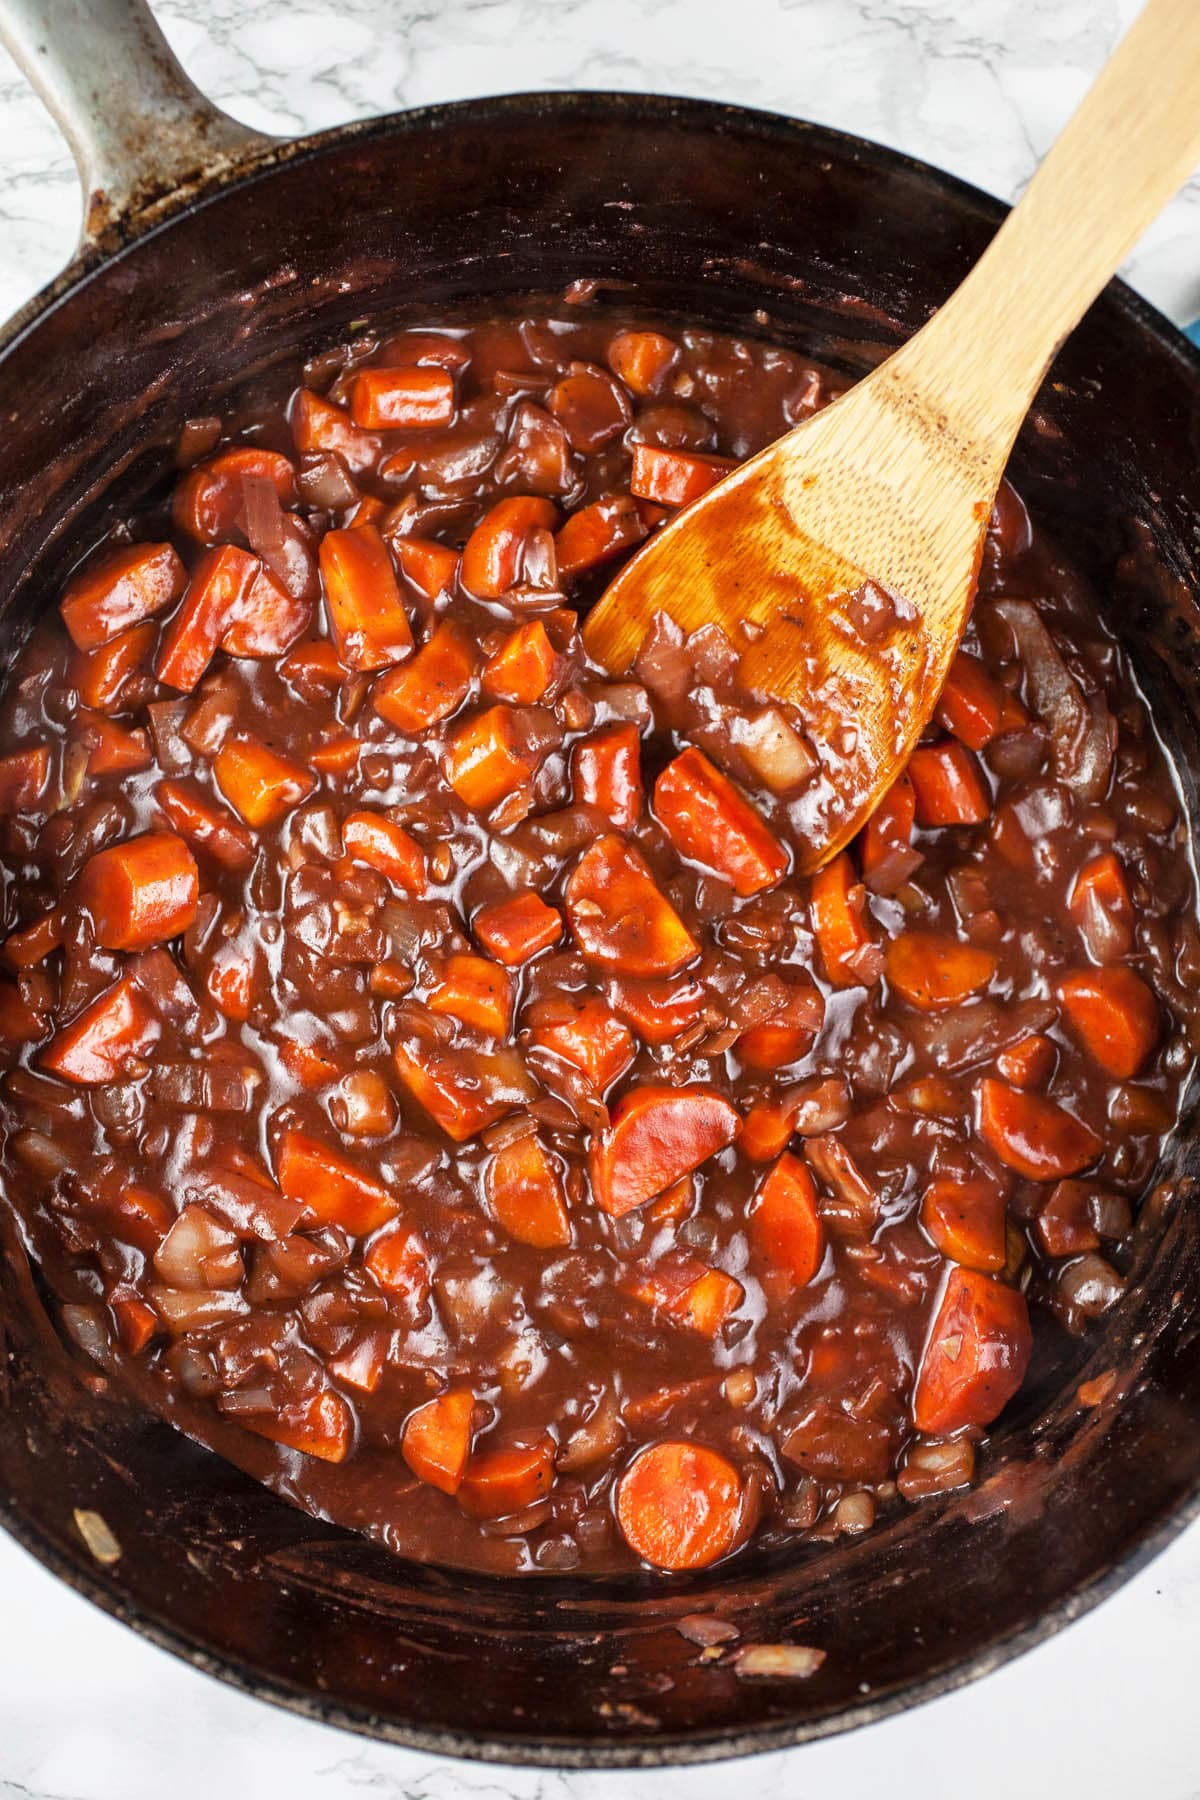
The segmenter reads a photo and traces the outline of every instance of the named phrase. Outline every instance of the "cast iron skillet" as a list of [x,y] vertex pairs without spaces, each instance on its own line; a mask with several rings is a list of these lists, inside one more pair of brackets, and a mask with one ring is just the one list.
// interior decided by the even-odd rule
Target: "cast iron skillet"
[[[1200,1228],[1191,1195],[1200,1146],[1190,1125],[1166,1155],[1136,1283],[1098,1340],[1012,1408],[980,1491],[914,1510],[865,1539],[817,1554],[748,1556],[697,1577],[498,1581],[406,1564],[364,1540],[313,1521],[215,1457],[131,1409],[59,1342],[1,1203],[7,1246],[0,1291],[0,1518],[53,1571],[139,1632],[236,1685],[312,1716],[428,1750],[538,1764],[606,1765],[698,1761],[802,1741],[880,1717],[974,1677],[1066,1624],[1129,1576],[1191,1518],[1200,1504]],[[0,627],[13,643],[83,548],[163,477],[180,420],[219,409],[247,383],[338,340],[362,314],[434,317],[459,304],[484,310],[585,277],[621,281],[619,300],[729,330],[761,330],[856,371],[922,322],[979,253],[1001,217],[1001,207],[952,179],[859,140],[772,116],[703,103],[613,95],[534,95],[422,110],[280,146],[242,132],[191,90],[139,4],[102,0],[5,0],[9,37],[69,130],[90,189],[89,235],[78,261],[11,324],[0,344]],[[1177,765],[1193,822],[1200,694],[1196,560],[1200,531],[1200,358],[1126,288],[1110,287],[1061,356],[1018,451],[1016,476],[1039,518],[1101,585]],[[810,1682],[741,1682],[722,1662],[703,1664],[672,1622],[699,1609],[717,1610],[753,1640],[813,1643],[829,1654]],[[117,1562],[93,1561],[72,1519],[76,1508],[100,1512],[122,1547]],[[1109,1401],[1081,1408],[1078,1381],[1115,1371]]]

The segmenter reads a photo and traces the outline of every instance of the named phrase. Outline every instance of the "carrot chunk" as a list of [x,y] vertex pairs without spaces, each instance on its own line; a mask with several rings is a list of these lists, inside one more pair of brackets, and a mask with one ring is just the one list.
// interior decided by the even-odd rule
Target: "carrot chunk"
[[410,1469],[420,1479],[449,1495],[457,1493],[467,1467],[472,1443],[472,1418],[476,1403],[475,1396],[466,1389],[451,1389],[416,1409],[405,1422],[401,1443],[401,1451]]
[[248,1019],[253,999],[255,960],[247,950],[235,942],[227,942],[218,946],[208,961],[203,983],[204,989],[211,1001],[224,1016],[238,1023]]
[[1128,954],[1134,943],[1134,910],[1124,869],[1114,853],[1109,850],[1089,860],[1079,871],[1074,882],[1068,905],[1071,918],[1084,936],[1085,945],[1095,961],[1109,962]]
[[760,1185],[750,1213],[750,1237],[756,1251],[772,1267],[782,1270],[797,1288],[812,1282],[824,1258],[824,1234],[817,1210],[816,1188],[807,1166],[790,1153],[784,1151]]
[[1019,701],[989,675],[978,659],[960,650],[951,665],[939,702],[936,715],[938,722],[972,751],[980,751],[998,735],[1019,728],[1027,722],[1027,716]]
[[1043,1096],[1011,1088],[994,1078],[984,1078],[978,1086],[978,1128],[981,1138],[1005,1165],[1033,1181],[1057,1180],[1077,1173],[1100,1156],[1103,1142],[1089,1126]]
[[213,773],[219,790],[247,825],[257,829],[276,821],[307,797],[316,785],[315,776],[290,760],[280,756],[256,738],[245,737],[226,741],[213,761]]
[[692,746],[675,758],[659,776],[654,789],[654,806],[659,819],[679,854],[711,869],[731,882],[739,896],[750,896],[776,884],[788,872],[789,858],[786,849],[732,782],[699,750]]
[[571,514],[554,538],[558,572],[561,580],[572,581],[609,561],[616,554],[641,542],[647,534],[647,527],[638,509],[638,503],[630,494],[620,494],[600,499]]
[[939,932],[909,931],[888,942],[885,953],[885,967],[889,985],[915,1008],[927,1011],[943,1010],[960,1004],[986,987],[997,972],[997,958],[991,952],[965,944]]
[[278,1186],[286,1198],[302,1204],[323,1224],[335,1224],[355,1236],[369,1235],[395,1216],[400,1203],[389,1190],[350,1161],[315,1138],[295,1128],[289,1128],[283,1133],[275,1158]]
[[97,944],[111,950],[140,951],[185,932],[196,916],[199,894],[198,870],[190,849],[178,835],[166,832],[150,832],[102,850],[90,858],[78,878],[78,900],[91,915]]
[[376,869],[401,890],[420,896],[425,892],[427,879],[426,855],[422,846],[404,829],[381,814],[368,811],[356,811],[347,817],[342,826],[342,840],[348,856]]
[[826,978],[835,986],[872,986],[879,979],[885,956],[869,930],[866,890],[855,879],[853,865],[848,854],[843,852],[813,875],[810,892],[811,921]]
[[699,954],[699,946],[675,910],[661,893],[642,857],[619,837],[607,834],[589,848],[571,873],[563,890],[567,919],[585,957],[617,973],[638,976],[672,976]]
[[158,1314],[131,1290],[127,1293],[115,1292],[109,1297],[109,1306],[123,1347],[131,1354],[138,1355],[162,1329]]
[[281,660],[278,673],[301,697],[310,701],[321,699],[331,690],[337,689],[345,679],[346,672],[338,658],[336,647],[327,638],[308,641],[297,646]]
[[0,817],[5,817],[34,808],[42,798],[49,784],[51,768],[51,754],[48,746],[38,745],[0,757]]
[[632,456],[631,491],[636,498],[669,507],[682,507],[701,497],[736,466],[734,461],[721,457],[638,443],[633,446]]
[[617,1520],[624,1539],[637,1556],[653,1567],[673,1571],[705,1568],[729,1552],[737,1536],[743,1505],[742,1481],[734,1465],[716,1451],[689,1441],[664,1440],[647,1447],[635,1457],[618,1484],[616,1499]]
[[463,1143],[518,1107],[527,1106],[538,1092],[519,1057],[512,1049],[501,1048],[489,1053],[458,1048],[450,1049],[422,1038],[417,1041],[403,1040],[394,1047],[393,1056],[398,1075],[410,1094],[454,1142]]
[[651,331],[625,331],[617,334],[609,345],[607,355],[610,366],[630,391],[640,398],[650,398],[656,394],[666,374],[678,358],[679,352],[674,342],[663,334]]
[[270,1417],[238,1413],[237,1422],[250,1432],[291,1449],[334,1464],[344,1461],[352,1445],[354,1429],[354,1415],[348,1403],[335,1389],[327,1388],[308,1398],[287,1404]]
[[861,862],[864,877],[869,877],[898,849],[910,846],[915,822],[916,796],[907,773],[902,773],[881,800],[864,828],[861,840]]
[[990,800],[977,763],[971,753],[961,743],[948,740],[935,746],[918,748],[912,753],[907,772],[915,793],[917,823],[927,828],[975,824],[987,819],[990,811]]
[[461,582],[468,592],[480,598],[498,599],[519,581],[526,547],[533,531],[554,529],[558,516],[557,509],[549,499],[531,496],[515,496],[497,502],[471,534],[464,548],[460,572]]
[[1094,1061],[1108,1073],[1124,1081],[1137,1074],[1155,1050],[1161,1031],[1158,1004],[1149,986],[1135,973],[1122,965],[1074,972],[1061,979],[1057,991],[1071,1026]]
[[186,589],[183,601],[166,630],[155,667],[159,681],[187,693],[194,690],[235,617],[244,607],[249,590],[262,566],[259,559],[233,545],[221,545],[202,558]]
[[59,1031],[40,1060],[50,1072],[80,1085],[103,1085],[121,1080],[130,1062],[146,1056],[161,1034],[160,1022],[131,976],[125,976],[90,1003],[72,1022]]
[[163,779],[155,790],[156,803],[182,837],[226,868],[240,870],[248,866],[254,856],[254,842],[249,832],[193,782]]
[[199,542],[210,545],[228,537],[239,526],[245,503],[245,483],[248,478],[268,481],[273,486],[282,507],[292,506],[296,499],[294,469],[284,455],[256,446],[234,446],[191,469],[176,485],[171,514],[176,525]]
[[999,1272],[1004,1268],[1007,1256],[1004,1195],[992,1183],[982,1180],[936,1179],[926,1188],[921,1207],[921,1224],[940,1251],[959,1265],[985,1272]]
[[531,890],[483,907],[474,917],[472,928],[480,943],[498,961],[508,966],[518,966],[558,941],[564,928],[560,915]]
[[459,626],[445,620],[409,662],[386,674],[375,683],[371,696],[373,708],[389,723],[406,733],[419,733],[453,713],[467,696],[478,659],[476,650]]
[[75,738],[88,750],[87,769],[89,775],[97,778],[111,774],[126,775],[143,771],[152,765],[153,757],[147,732],[140,727],[130,728],[104,715],[80,709],[75,722]]
[[413,636],[388,548],[374,524],[369,522],[327,532],[321,541],[318,558],[331,628],[343,664],[351,670],[371,671],[402,662],[413,649]]
[[549,1494],[555,1479],[554,1462],[556,1447],[554,1440],[547,1432],[534,1443],[478,1452],[471,1457],[458,1491],[458,1500],[464,1511],[476,1518],[501,1518],[526,1509]]
[[346,776],[356,769],[363,747],[361,740],[351,735],[340,734],[314,746],[309,750],[308,757],[311,767],[320,773],[335,776]]
[[1046,1084],[1056,1067],[1058,1051],[1052,1040],[1040,1034],[1030,1034],[997,1055],[996,1062],[997,1072],[1011,1085],[1018,1088],[1036,1088]]
[[392,538],[392,549],[403,574],[425,598],[432,600],[452,591],[456,581],[461,560],[460,553],[435,540],[415,536]]
[[290,422],[296,448],[301,454],[334,453],[340,457],[352,473],[360,474],[370,469],[379,454],[379,441],[356,425],[345,410],[309,389],[301,389],[296,395],[291,408]]
[[351,414],[355,425],[370,430],[410,430],[429,429],[447,425],[452,421],[455,409],[454,379],[445,368],[410,366],[406,367],[363,369],[354,379],[351,396]]
[[615,1009],[633,1028],[644,1042],[657,1045],[671,1042],[697,1021],[708,999],[705,989],[696,980],[688,978],[655,978],[643,979],[614,977],[607,985],[608,995]]
[[631,1090],[614,1109],[608,1129],[591,1141],[590,1170],[594,1198],[602,1210],[615,1218],[640,1206],[696,1168],[734,1140],[741,1122],[738,1113],[721,1095],[706,1087],[677,1088],[649,1085]]
[[516,1241],[544,1250],[568,1247],[573,1239],[558,1162],[545,1148],[534,1133],[503,1146],[493,1157],[486,1170],[485,1183],[489,1211],[497,1223]]
[[409,1305],[421,1305],[428,1296],[431,1280],[429,1262],[424,1243],[415,1231],[404,1225],[398,1225],[375,1236],[364,1258],[364,1266],[375,1281],[387,1294]]
[[738,1281],[721,1270],[696,1264],[691,1258],[677,1263],[664,1263],[647,1274],[633,1276],[624,1284],[636,1299],[662,1313],[676,1325],[713,1340],[745,1299],[745,1290]]
[[982,1427],[991,1423],[1021,1386],[1033,1345],[1024,1295],[986,1274],[957,1266],[950,1270],[919,1369],[913,1401],[913,1415],[918,1431],[940,1436],[971,1426]]
[[558,659],[544,623],[539,619],[518,626],[486,663],[481,674],[482,691],[491,698],[529,706],[542,699],[554,676]]
[[447,781],[465,805],[474,811],[486,811],[530,780],[541,759],[541,752],[523,735],[516,713],[506,705],[495,705],[465,720],[448,740],[443,757],[443,770]]
[[813,1042],[814,1031],[799,1026],[768,1024],[752,1027],[736,1040],[737,1054],[748,1067],[765,1072],[784,1067],[804,1055]]
[[432,1012],[451,1016],[489,1036],[500,1038],[507,1037],[511,1029],[514,1000],[514,981],[508,971],[488,959],[469,954],[453,954],[446,958],[441,967],[440,977],[430,992],[428,1006]]
[[531,1031],[532,1041],[564,1059],[584,1074],[595,1091],[601,1094],[627,1069],[635,1054],[633,1034],[617,1015],[600,1000],[590,997],[579,1000],[565,996],[553,1003],[562,1017],[541,1018]]
[[96,649],[129,628],[165,609],[179,598],[187,581],[187,570],[174,546],[166,543],[127,545],[92,563],[68,585],[60,607],[63,622],[77,649],[86,652]]
[[156,626],[148,621],[131,627],[92,649],[75,652],[70,665],[70,678],[78,693],[83,706],[93,711],[108,712],[118,707],[121,692],[128,677],[147,661],[156,636]]
[[644,792],[641,773],[641,741],[639,729],[634,723],[615,723],[574,745],[571,756],[572,793],[576,802],[595,806],[620,830],[632,829],[640,817],[644,800]]

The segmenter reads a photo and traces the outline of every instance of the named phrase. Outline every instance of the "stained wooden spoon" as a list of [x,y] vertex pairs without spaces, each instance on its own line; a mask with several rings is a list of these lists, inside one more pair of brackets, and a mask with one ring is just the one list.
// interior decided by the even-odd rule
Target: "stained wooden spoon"
[[819,766],[801,796],[805,835],[800,869],[817,869],[855,834],[902,769],[933,711],[971,608],[989,515],[1013,441],[1056,350],[1143,231],[1200,161],[1200,0],[1150,0],[1036,173],[1025,195],[967,278],[922,330],[843,397],[742,465],[665,526],[624,568],[585,622],[584,638],[591,655],[615,672],[629,668],[660,610],[687,633],[715,622],[743,653],[739,679],[750,689],[791,703],[800,714]]

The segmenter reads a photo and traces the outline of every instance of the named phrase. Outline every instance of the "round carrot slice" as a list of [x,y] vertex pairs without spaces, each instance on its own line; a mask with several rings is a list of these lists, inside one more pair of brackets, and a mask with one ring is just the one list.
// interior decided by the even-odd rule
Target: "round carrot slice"
[[628,1545],[642,1560],[658,1568],[675,1571],[707,1567],[729,1551],[737,1534],[743,1494],[741,1479],[732,1463],[714,1450],[688,1442],[667,1440],[651,1445],[634,1459],[619,1483],[616,1500],[617,1521]]
[[712,1089],[703,1087],[683,1088],[649,1085],[632,1090],[614,1111],[608,1130],[591,1144],[591,1182],[597,1203],[609,1216],[619,1217],[665,1190],[734,1139],[741,1124],[740,1115],[730,1103]]

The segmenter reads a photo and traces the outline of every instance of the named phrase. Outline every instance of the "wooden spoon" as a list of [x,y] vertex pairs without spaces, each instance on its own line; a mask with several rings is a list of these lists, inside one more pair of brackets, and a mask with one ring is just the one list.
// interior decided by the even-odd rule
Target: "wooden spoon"
[[684,632],[719,623],[742,654],[739,680],[750,689],[790,702],[800,712],[819,766],[798,800],[805,838],[797,867],[811,872],[847,844],[894,781],[933,712],[973,601],[987,521],[1012,443],[1055,352],[1142,232],[1200,161],[1200,0],[1150,0],[1036,173],[1026,193],[967,278],[921,331],[844,396],[738,468],[661,530],[623,569],[585,622],[584,639],[590,654],[616,673],[630,667],[656,613],[665,612]]

